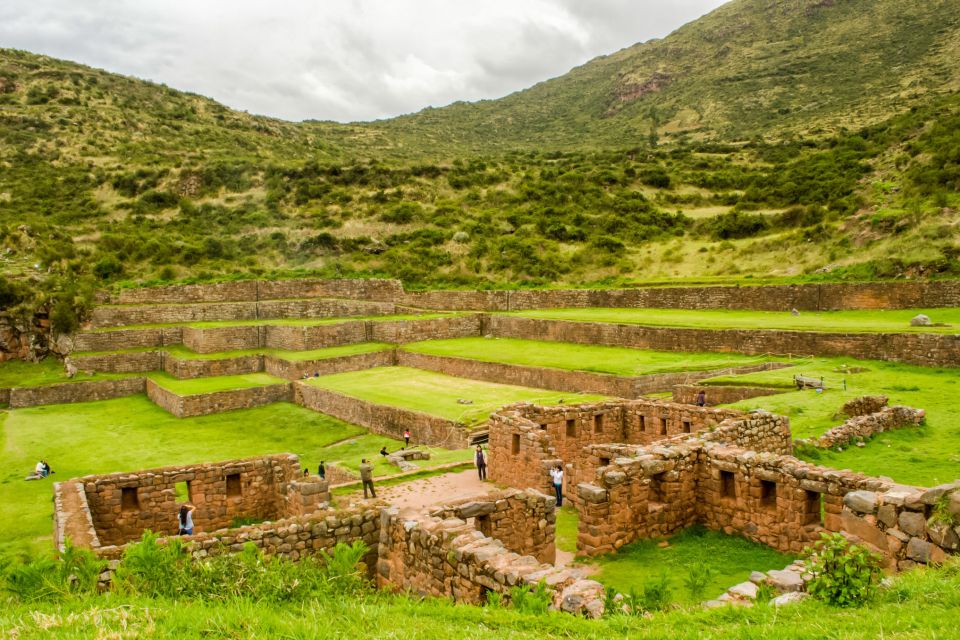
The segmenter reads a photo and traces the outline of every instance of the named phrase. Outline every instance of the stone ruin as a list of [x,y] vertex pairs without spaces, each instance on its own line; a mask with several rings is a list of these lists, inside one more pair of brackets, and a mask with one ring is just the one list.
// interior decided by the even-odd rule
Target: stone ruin
[[[908,569],[919,563],[939,562],[960,549],[960,481],[930,489],[900,485],[890,480],[811,464],[793,457],[789,419],[764,412],[747,413],[653,401],[619,401],[564,407],[540,407],[523,403],[502,409],[490,419],[490,437],[491,479],[517,487],[544,489],[550,486],[548,470],[559,463],[565,467],[565,492],[579,511],[578,556],[594,556],[613,552],[632,541],[669,536],[694,524],[746,537],[784,552],[799,553],[823,532],[840,532],[879,553],[886,569]],[[869,435],[897,424],[919,424],[924,411],[900,407],[884,407],[880,400],[865,400],[856,405],[880,410],[845,422],[866,426],[859,432]]]
[[[328,484],[314,476],[302,477],[297,456],[286,454],[226,462],[84,477],[55,484],[54,540],[61,552],[68,540],[111,562],[100,578],[101,587],[106,589],[124,551],[148,529],[167,537],[177,533],[177,484],[184,483],[195,506],[195,535],[182,537],[187,552],[196,559],[240,551],[250,543],[265,553],[295,560],[332,550],[338,543],[365,542],[369,551],[363,560],[370,577],[383,589],[454,598],[457,602],[484,603],[490,591],[509,596],[512,586],[545,584],[553,595],[554,608],[598,617],[603,611],[603,587],[579,571],[555,567],[555,499],[539,492],[510,489],[459,502],[403,513],[378,501],[339,509],[330,508]],[[251,524],[232,526],[239,517],[256,521]]]

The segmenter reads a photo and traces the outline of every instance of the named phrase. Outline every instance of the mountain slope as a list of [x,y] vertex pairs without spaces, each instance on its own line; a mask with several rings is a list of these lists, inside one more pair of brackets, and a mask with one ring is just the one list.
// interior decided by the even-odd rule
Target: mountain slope
[[591,61],[565,75],[502,99],[429,110],[372,125],[411,147],[429,143],[445,148],[459,146],[477,152],[495,147],[578,148],[597,145],[623,147],[645,144],[652,129],[663,139],[682,137],[740,140],[793,133],[818,135],[875,122],[939,94],[960,89],[960,0],[905,2],[901,0],[735,0],[662,40],[637,45]]

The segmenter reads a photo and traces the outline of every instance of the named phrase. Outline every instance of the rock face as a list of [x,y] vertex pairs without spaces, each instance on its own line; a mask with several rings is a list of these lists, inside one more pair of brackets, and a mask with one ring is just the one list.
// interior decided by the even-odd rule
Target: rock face
[[924,314],[919,314],[912,318],[910,322],[911,326],[919,327],[932,326],[932,321],[928,316]]

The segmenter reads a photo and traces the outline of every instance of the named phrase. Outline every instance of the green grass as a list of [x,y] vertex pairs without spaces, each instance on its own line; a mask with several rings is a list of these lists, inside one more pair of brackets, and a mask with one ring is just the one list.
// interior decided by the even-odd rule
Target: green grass
[[265,319],[214,321],[191,322],[185,323],[158,323],[117,326],[96,328],[92,332],[99,333],[130,329],[151,329],[181,326],[201,329],[206,328],[222,328],[252,326],[284,326],[301,327],[333,325],[361,321],[374,321],[381,322],[403,320],[431,319],[464,315],[456,313],[438,312],[423,314],[410,314],[324,318]]
[[48,357],[38,363],[33,363],[16,360],[0,362],[0,388],[28,387],[71,382],[108,379],[115,379],[131,377],[127,374],[108,374],[104,373],[88,374],[79,371],[73,378],[68,378],[65,372],[63,363],[53,357]]
[[461,338],[459,339],[435,340],[404,345],[404,350],[416,353],[463,358],[492,362],[592,372],[624,376],[635,376],[669,372],[719,369],[767,361],[771,358],[725,353],[685,353],[653,351],[619,347],[583,345],[569,343],[503,338]]
[[[790,417],[794,437],[802,438],[819,435],[830,428],[838,425],[846,418],[836,415],[847,400],[860,396],[882,394],[888,396],[891,404],[901,404],[924,409],[927,414],[926,425],[918,429],[908,429],[878,435],[862,448],[852,447],[840,453],[821,451],[811,461],[831,467],[851,469],[872,475],[884,475],[903,483],[931,486],[960,478],[960,417],[956,410],[956,399],[960,390],[960,369],[933,369],[882,361],[861,361],[848,358],[818,358],[793,368],[712,379],[704,382],[713,383],[789,386],[794,374],[801,373],[813,377],[823,376],[828,389],[820,395],[811,390],[801,391],[785,389],[785,393],[742,401],[731,406],[742,409],[761,408]],[[843,365],[850,367],[866,367],[868,371],[852,374],[836,371]]]
[[[596,322],[706,329],[770,329],[833,332],[873,333],[878,332],[909,333],[957,333],[960,329],[960,308],[866,311],[807,312],[794,316],[787,312],[720,310],[653,309],[641,308],[587,308],[583,309],[549,309],[512,312],[508,314],[523,317],[584,322]],[[910,319],[921,312],[927,315],[934,321],[954,325],[950,327],[910,327]]]
[[578,513],[574,507],[566,506],[556,512],[555,536],[557,549],[563,551],[571,553],[575,553],[577,549],[578,523]]
[[655,580],[665,573],[670,577],[672,601],[695,605],[682,583],[690,567],[703,562],[713,570],[708,588],[704,594],[705,599],[716,598],[729,588],[748,579],[751,572],[782,569],[795,559],[756,542],[694,526],[668,539],[670,545],[663,549],[658,546],[659,540],[644,540],[624,546],[617,553],[598,558],[599,572],[592,576],[607,587],[622,593],[628,593],[632,590],[640,591],[645,583]]
[[[436,469],[426,468],[422,470],[414,472],[410,472],[402,477],[396,477],[375,482],[375,489],[392,486],[443,475],[450,473],[456,473],[472,467],[472,461],[466,460],[459,465],[453,468]],[[349,485],[351,486],[339,487],[332,489],[332,496],[347,496],[357,494],[362,494],[362,488],[357,485]],[[394,467],[394,473],[389,475],[394,475],[401,472]],[[467,455],[471,452],[466,451]],[[389,474],[378,474],[379,475],[387,475]]]
[[[338,374],[311,379],[308,384],[376,403],[418,411],[467,424],[477,424],[485,421],[492,412],[505,405],[522,401],[550,404],[596,401],[602,396],[558,392],[470,380],[404,367],[381,367],[368,370]],[[471,400],[472,404],[458,404],[459,399]]]
[[295,362],[326,359],[377,352],[392,348],[390,344],[370,342],[346,345],[306,351],[297,351],[260,348],[256,349],[238,350],[205,354],[199,354],[181,345],[174,345],[162,349],[175,358],[186,360],[213,360],[233,358],[254,355],[269,355],[285,360]]
[[852,640],[929,640],[956,638],[956,613],[960,606],[960,573],[954,565],[945,569],[915,571],[895,577],[891,586],[862,608],[838,609],[813,600],[788,607],[731,607],[709,610],[693,607],[641,617],[619,616],[595,621],[560,613],[535,615],[504,609],[458,605],[446,599],[424,599],[377,592],[350,598],[325,597],[290,603],[236,599],[221,601],[151,599],[113,594],[55,603],[24,604],[12,603],[0,611],[0,629],[8,630],[11,638],[148,638],[152,640],[178,639],[188,637],[231,638],[352,638],[424,640],[488,640],[494,638],[516,640],[628,638],[642,640]]
[[288,383],[289,381],[263,373],[258,373],[230,376],[223,376],[189,379],[182,380],[161,372],[153,372],[149,377],[162,387],[178,395],[196,395],[223,391],[244,389]]

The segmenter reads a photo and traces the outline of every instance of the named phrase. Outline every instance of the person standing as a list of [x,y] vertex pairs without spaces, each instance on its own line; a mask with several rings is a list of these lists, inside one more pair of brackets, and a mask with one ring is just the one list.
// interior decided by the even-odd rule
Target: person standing
[[562,493],[563,475],[563,471],[562,466],[558,464],[558,465],[549,471],[552,478],[556,496],[557,504],[557,508],[562,507],[563,497]]
[[178,516],[179,529],[178,535],[193,535],[194,529],[194,525],[192,515],[195,510],[195,506],[191,504],[188,503],[181,505]]
[[475,455],[475,465],[476,465],[480,481],[486,481],[486,461],[484,452],[481,446],[477,444]]
[[365,500],[368,498],[368,487],[369,489],[370,497],[375,498],[377,497],[375,491],[373,481],[373,467],[366,459],[362,459],[359,468]]
[[697,396],[696,401],[697,406],[702,407],[706,406],[705,390],[700,390]]
[[405,447],[409,447],[410,440],[411,434],[409,430],[410,429],[405,429],[404,433]]
[[325,480],[325,476],[326,470],[324,461],[321,461],[318,468],[318,474],[321,480]]

